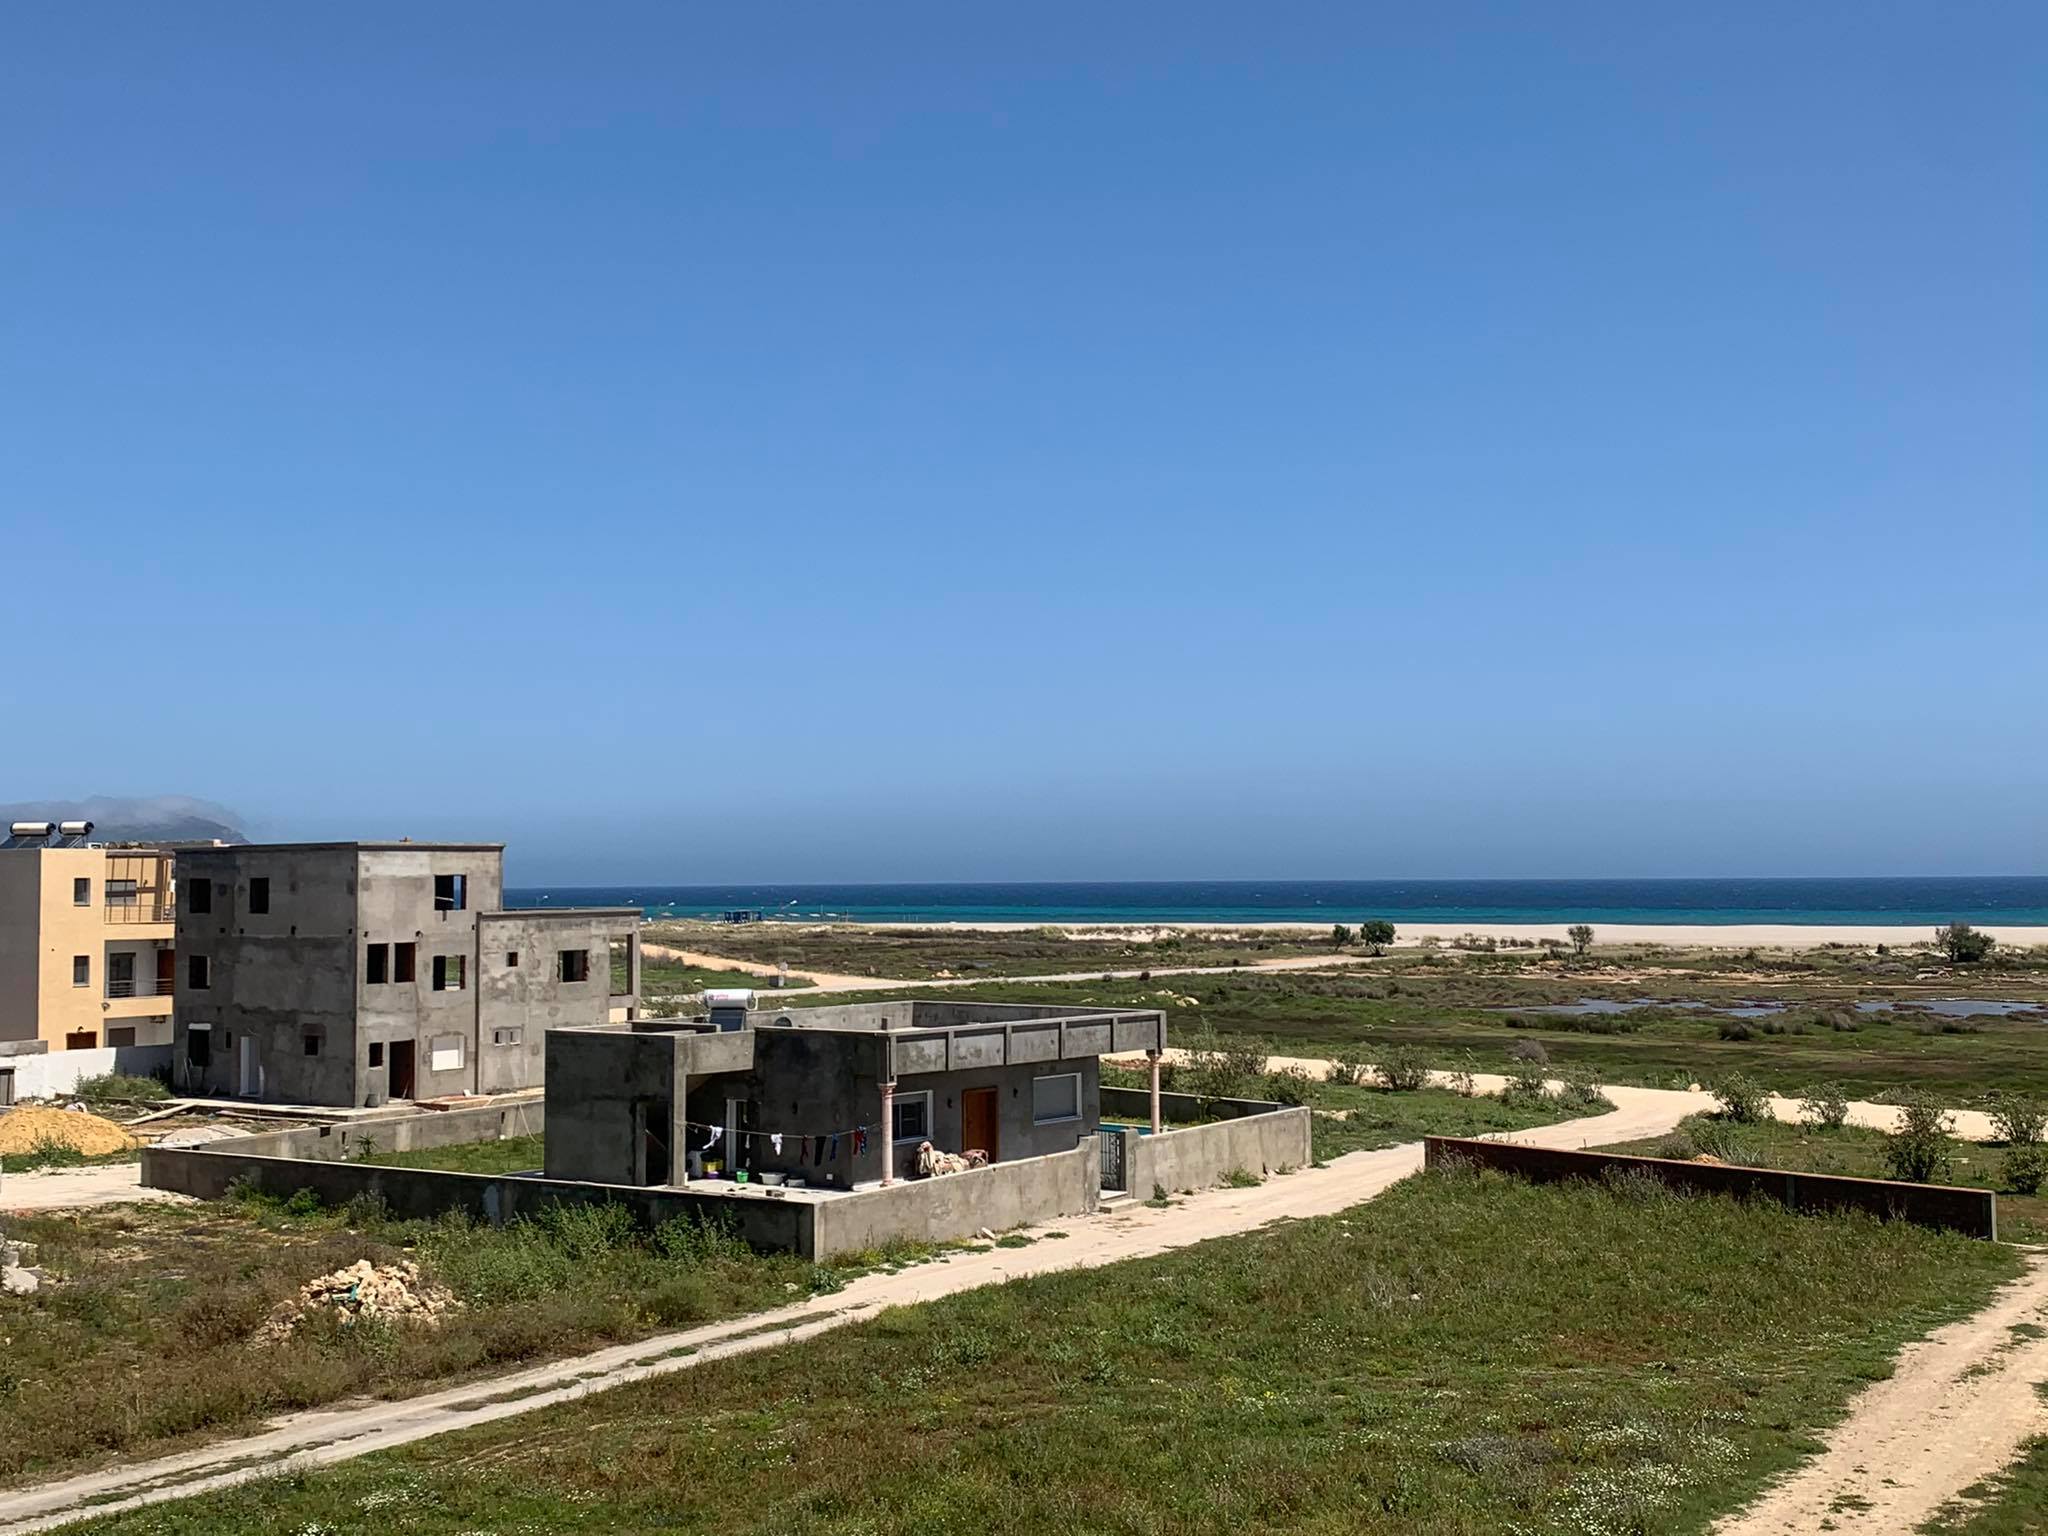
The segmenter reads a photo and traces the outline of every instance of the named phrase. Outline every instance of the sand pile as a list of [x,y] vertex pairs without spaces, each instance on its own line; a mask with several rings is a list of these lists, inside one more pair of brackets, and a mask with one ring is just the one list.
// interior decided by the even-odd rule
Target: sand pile
[[461,1305],[447,1289],[424,1279],[415,1263],[406,1261],[381,1266],[362,1261],[316,1278],[303,1285],[297,1298],[280,1305],[258,1333],[258,1342],[273,1342],[288,1337],[303,1319],[320,1311],[336,1311],[345,1324],[359,1317],[437,1323],[443,1314]]
[[0,1154],[26,1154],[45,1144],[56,1144],[92,1157],[135,1149],[140,1143],[119,1125],[88,1112],[20,1105],[0,1115]]

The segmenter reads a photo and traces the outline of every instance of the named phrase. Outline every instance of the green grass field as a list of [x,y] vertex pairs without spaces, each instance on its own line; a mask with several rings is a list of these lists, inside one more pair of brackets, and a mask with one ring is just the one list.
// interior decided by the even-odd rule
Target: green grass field
[[485,1174],[526,1172],[543,1168],[545,1139],[541,1133],[437,1148],[374,1154],[360,1160],[369,1164]]
[[471,1531],[861,1533],[865,1536],[986,1536],[990,1533],[1429,1533],[1696,1531],[1795,1460],[1906,1339],[1975,1308],[2020,1265],[2013,1249],[1852,1217],[1800,1217],[1775,1206],[1453,1172],[1423,1175],[1352,1211],[1100,1270],[1060,1272],[904,1309],[795,1347],[703,1367],[397,1452],[90,1524],[89,1531],[158,1536],[360,1530],[442,1536]]
[[2029,1440],[2021,1457],[1998,1476],[1964,1490],[1962,1496],[1920,1529],[1928,1536],[2038,1536],[2048,1529],[2048,1436]]

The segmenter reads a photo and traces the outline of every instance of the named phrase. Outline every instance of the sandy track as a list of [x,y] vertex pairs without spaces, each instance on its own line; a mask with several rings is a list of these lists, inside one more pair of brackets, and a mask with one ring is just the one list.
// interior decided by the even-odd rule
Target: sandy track
[[[1214,1189],[1158,1210],[1130,1200],[1091,1217],[1063,1221],[1064,1239],[1042,1238],[1026,1248],[960,1254],[893,1274],[869,1274],[837,1294],[703,1328],[655,1337],[400,1401],[330,1408],[292,1415],[253,1435],[193,1452],[115,1466],[50,1484],[0,1491],[0,1536],[49,1528],[76,1520],[216,1489],[284,1469],[325,1465],[532,1411],[592,1392],[734,1355],[790,1344],[872,1316],[881,1307],[911,1303],[1057,1269],[1095,1267],[1250,1231],[1277,1220],[1329,1214],[1374,1197],[1422,1166],[1422,1146],[1414,1142],[1380,1151],[1349,1154],[1324,1167],[1271,1178],[1255,1189]],[[1615,1112],[1518,1133],[1512,1139],[1566,1149],[1657,1133],[1676,1123],[1670,1103],[1644,1090],[1614,1089]]]
[[2048,1430],[2048,1411],[2034,1387],[2048,1378],[2048,1335],[2032,1338],[2010,1332],[2016,1325],[2048,1323],[2048,1255],[2036,1253],[2023,1277],[2000,1290],[1986,1309],[1904,1348],[1892,1377],[1868,1387],[1852,1401],[1847,1418],[1829,1435],[1823,1452],[1802,1464],[1747,1509],[1714,1525],[1715,1536],[1777,1536],[1818,1531],[1891,1533],[1912,1531],[1961,1490],[2011,1463],[2025,1439]]
[[10,1175],[0,1178],[0,1212],[38,1211],[140,1201],[183,1202],[190,1197],[140,1186],[140,1163],[131,1163]]

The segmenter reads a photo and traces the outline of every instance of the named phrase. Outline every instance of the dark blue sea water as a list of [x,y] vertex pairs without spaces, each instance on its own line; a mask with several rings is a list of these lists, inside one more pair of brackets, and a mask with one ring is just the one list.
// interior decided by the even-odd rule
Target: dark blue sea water
[[1920,927],[1961,919],[1979,924],[2048,925],[2048,877],[1893,878],[1863,879],[1447,880],[1010,883],[558,887],[507,890],[510,906],[640,905],[650,917],[697,917],[748,907],[782,918],[807,920],[1013,922],[1350,922],[1377,917],[1394,921],[1658,924],[1845,924]]

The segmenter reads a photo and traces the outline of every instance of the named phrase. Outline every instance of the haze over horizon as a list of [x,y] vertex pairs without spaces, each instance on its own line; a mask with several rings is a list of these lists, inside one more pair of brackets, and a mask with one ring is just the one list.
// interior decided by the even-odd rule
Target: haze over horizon
[[15,305],[0,363],[0,527],[17,567],[0,614],[3,801],[180,793],[231,807],[253,837],[504,840],[510,883],[2048,874],[2048,510],[2043,497],[2043,9],[1816,6],[1658,15],[1618,4],[1393,15],[1316,3],[1275,15],[1197,4],[1154,18],[1100,9],[691,12],[631,3],[576,17],[531,4],[317,12],[120,5],[0,18],[0,162]]

